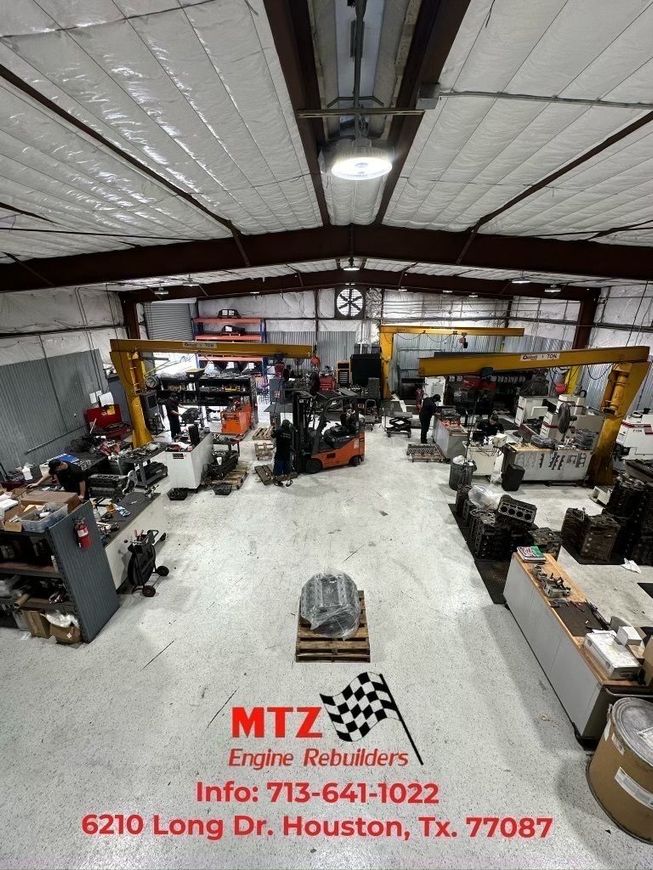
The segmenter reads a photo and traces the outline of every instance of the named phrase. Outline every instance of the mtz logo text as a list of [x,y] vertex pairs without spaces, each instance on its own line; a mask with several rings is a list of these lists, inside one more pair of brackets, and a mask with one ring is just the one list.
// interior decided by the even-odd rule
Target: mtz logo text
[[[321,711],[322,707],[291,707],[270,706],[253,708],[237,707],[232,707],[231,737],[251,736],[258,738],[273,736],[277,738],[284,738],[293,734],[298,738],[317,738],[322,737],[322,731],[312,730]],[[289,728],[293,729],[289,735]]]

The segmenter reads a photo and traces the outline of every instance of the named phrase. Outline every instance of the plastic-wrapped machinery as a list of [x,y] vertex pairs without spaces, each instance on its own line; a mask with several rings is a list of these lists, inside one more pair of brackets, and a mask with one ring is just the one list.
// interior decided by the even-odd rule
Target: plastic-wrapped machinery
[[316,630],[319,634],[334,638],[345,638],[353,635],[359,626],[360,614],[360,606],[357,587],[351,578],[343,573],[318,573],[310,578],[304,585],[301,592],[300,609],[301,617],[309,622],[311,630]]

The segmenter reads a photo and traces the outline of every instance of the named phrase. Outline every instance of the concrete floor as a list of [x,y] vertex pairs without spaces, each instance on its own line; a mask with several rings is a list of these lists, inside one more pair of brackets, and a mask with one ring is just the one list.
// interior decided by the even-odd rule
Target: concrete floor
[[[585,777],[586,754],[575,741],[571,725],[508,610],[491,602],[449,511],[448,467],[407,461],[403,436],[388,439],[379,431],[368,436],[367,458],[363,466],[299,478],[290,489],[264,488],[253,475],[228,499],[201,492],[180,503],[167,503],[170,536],[162,558],[172,569],[155,598],[130,597],[92,645],[68,648],[0,629],[3,784],[0,794],[0,867],[135,867],[214,868],[653,867],[653,849],[623,834],[604,814],[589,792]],[[421,768],[412,753],[406,768],[275,768],[263,772],[226,766],[227,751],[235,745],[254,752],[269,748],[301,755],[305,745],[348,750],[324,720],[322,740],[230,738],[230,706],[315,706],[321,693],[337,693],[366,666],[351,664],[295,664],[293,657],[299,591],[304,581],[321,569],[345,570],[366,593],[374,670],[385,675],[425,762]],[[314,791],[326,782],[438,782],[441,799],[438,807],[340,803],[270,804],[263,783],[278,780],[309,780]],[[284,837],[279,831],[283,814],[321,819],[401,819],[412,833],[411,839]],[[222,838],[153,836],[149,817],[225,818],[247,813],[267,820],[274,835]],[[545,840],[468,838],[464,819],[469,815],[553,816],[553,833]],[[86,836],[79,821],[90,812],[142,813],[149,825],[141,836]],[[196,804],[195,780],[218,784],[230,779],[261,788],[259,804]],[[539,506],[538,522],[559,526],[566,507],[585,496],[581,489],[522,488]],[[411,752],[399,721],[382,722],[362,741],[367,749]],[[424,839],[419,832],[419,815],[451,819],[457,839]],[[626,572],[618,567],[579,570],[564,556],[582,582],[590,575],[614,586]],[[244,458],[253,458],[252,444],[244,443]],[[653,579],[653,569],[644,569],[642,579]]]

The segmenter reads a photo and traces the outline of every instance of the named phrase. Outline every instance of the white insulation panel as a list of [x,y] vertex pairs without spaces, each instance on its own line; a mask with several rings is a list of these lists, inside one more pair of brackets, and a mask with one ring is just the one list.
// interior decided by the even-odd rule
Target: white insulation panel
[[[61,107],[135,159],[195,197],[197,201],[249,234],[319,226],[319,212],[304,153],[262,0],[222,0],[210,3],[119,0],[95,0],[87,3],[52,0],[17,0],[3,5],[0,39],[0,62]],[[228,235],[227,231],[217,222],[29,98],[6,84],[1,93],[0,154],[4,155],[2,174],[9,204],[56,219],[60,228],[143,236],[198,239]],[[67,244],[67,238],[15,234],[8,241],[15,256],[48,256]],[[43,230],[44,222],[28,217],[19,219],[26,229]],[[102,249],[107,243],[100,237],[88,237],[87,251]],[[80,238],[70,241],[70,253],[80,250]],[[119,248],[122,240],[112,237],[110,247]]]
[[[424,116],[389,207],[385,222],[403,226],[464,230],[529,187],[640,117],[646,109],[594,107],[467,96],[444,98]],[[653,3],[641,0],[544,0],[526,4],[521,0],[472,0],[439,81],[443,90],[501,92],[633,102],[650,102],[653,83]],[[486,232],[528,235],[594,231],[653,218],[651,167],[653,148],[653,131],[646,126],[485,225]],[[617,233],[603,241],[625,241]],[[628,241],[640,234],[631,232]]]

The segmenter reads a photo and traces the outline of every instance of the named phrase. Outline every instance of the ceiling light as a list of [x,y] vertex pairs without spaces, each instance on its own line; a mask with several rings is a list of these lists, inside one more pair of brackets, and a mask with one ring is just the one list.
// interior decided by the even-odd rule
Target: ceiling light
[[544,292],[548,294],[556,294],[560,293],[562,288],[560,286],[556,285],[549,285],[551,286],[544,288]]
[[407,288],[403,287],[399,287],[397,288],[398,292],[407,292]]
[[511,279],[511,283],[516,284],[527,284],[531,282],[528,278],[524,277],[523,272],[522,275],[518,277],[514,278]]
[[393,166],[388,152],[372,144],[369,139],[361,138],[357,140],[342,140],[337,143],[331,167],[331,172],[335,177],[352,181],[363,181],[382,177],[388,174]]
[[478,294],[476,293],[471,293],[468,298],[477,298],[478,296]]
[[256,295],[254,296],[260,295],[260,291],[250,291],[250,295]]
[[445,294],[451,294],[454,292],[451,290],[442,290],[442,293]]
[[360,270],[360,266],[355,263],[352,255],[348,260],[348,263],[342,267],[343,270],[348,271],[356,271]]
[[158,297],[167,297],[169,294],[169,290],[163,287],[153,288],[153,294]]

